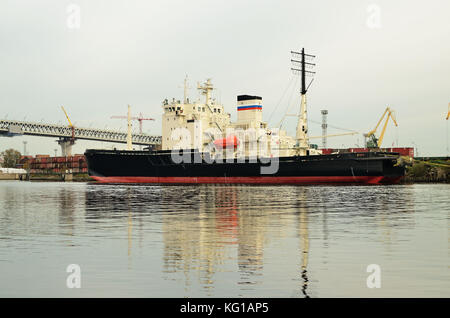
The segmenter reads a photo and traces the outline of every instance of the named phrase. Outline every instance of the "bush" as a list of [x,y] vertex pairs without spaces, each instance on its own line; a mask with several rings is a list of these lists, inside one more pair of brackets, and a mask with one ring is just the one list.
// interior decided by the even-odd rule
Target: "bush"
[[408,169],[407,174],[410,176],[416,178],[423,178],[427,176],[428,171],[428,167],[423,163],[415,163]]

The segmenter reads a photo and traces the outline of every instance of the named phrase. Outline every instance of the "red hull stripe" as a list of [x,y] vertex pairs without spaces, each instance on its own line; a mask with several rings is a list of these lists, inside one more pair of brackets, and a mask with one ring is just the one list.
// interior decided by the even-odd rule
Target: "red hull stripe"
[[169,183],[192,184],[275,184],[309,184],[332,183],[357,183],[370,184],[393,183],[398,183],[402,177],[391,178],[380,176],[321,176],[311,177],[307,176],[301,177],[271,177],[267,176],[255,177],[121,177],[107,177],[91,176],[96,180],[103,183]]

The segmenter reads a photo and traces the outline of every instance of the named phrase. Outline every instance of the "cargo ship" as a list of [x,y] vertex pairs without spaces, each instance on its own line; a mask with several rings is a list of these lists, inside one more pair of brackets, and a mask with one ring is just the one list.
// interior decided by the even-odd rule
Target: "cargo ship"
[[303,48],[301,52],[293,52],[300,58],[298,71],[301,75],[301,99],[295,137],[289,136],[284,130],[269,127],[262,117],[263,106],[262,97],[251,95],[237,95],[237,122],[231,122],[231,115],[210,95],[214,88],[210,79],[197,86],[205,100],[190,101],[186,92],[186,79],[184,101],[164,99],[163,104],[161,146],[134,151],[131,142],[131,120],[128,121],[128,135],[127,150],[88,149],[85,153],[89,175],[97,181],[105,183],[168,183],[191,184],[207,183],[230,184],[385,184],[399,183],[405,173],[405,167],[398,153],[377,151],[325,154],[309,143],[308,133],[306,95],[307,87],[305,78],[308,73],[306,59],[314,56],[306,54]]
[[[222,184],[226,183],[259,184],[321,184],[325,183],[336,184],[340,183],[363,184],[389,184],[398,183],[404,174],[404,167],[397,165],[397,154],[387,153],[376,152],[284,157],[279,157],[279,167],[276,173],[267,175],[261,174],[261,168],[268,165],[262,162],[236,162],[210,163],[206,160],[196,163],[177,163],[173,161],[171,153],[163,151],[94,150],[87,150],[85,154],[87,159],[90,176],[99,182],[108,183],[213,183]],[[195,151],[191,153],[192,157],[204,155]]]

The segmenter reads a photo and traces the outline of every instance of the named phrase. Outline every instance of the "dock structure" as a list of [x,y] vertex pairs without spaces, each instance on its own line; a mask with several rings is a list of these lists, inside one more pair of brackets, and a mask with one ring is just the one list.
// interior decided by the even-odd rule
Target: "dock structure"
[[[10,120],[0,119],[0,135],[12,137],[13,136],[26,135],[46,137],[56,137],[64,155],[71,155],[71,147],[76,139],[120,143],[127,144],[127,132],[123,132],[105,129],[87,128],[76,127],[72,128],[65,125],[61,125],[44,123]],[[136,145],[149,146],[156,146],[161,144],[161,136],[157,136],[144,134],[132,134],[132,143]]]

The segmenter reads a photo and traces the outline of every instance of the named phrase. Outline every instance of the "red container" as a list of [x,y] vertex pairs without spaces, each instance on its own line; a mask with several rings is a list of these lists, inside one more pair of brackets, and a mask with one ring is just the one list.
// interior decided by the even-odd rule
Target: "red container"
[[413,158],[414,156],[414,148],[412,147],[397,147],[393,148],[384,148],[381,150],[388,152],[394,152],[398,153],[403,156],[408,156]]
[[348,151],[351,152],[356,153],[363,152],[367,152],[369,151],[368,148],[349,148]]
[[320,149],[322,150],[322,154],[326,155],[329,154],[330,154],[335,150],[331,148],[323,148],[325,149]]

